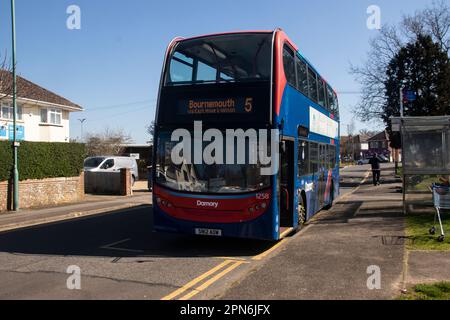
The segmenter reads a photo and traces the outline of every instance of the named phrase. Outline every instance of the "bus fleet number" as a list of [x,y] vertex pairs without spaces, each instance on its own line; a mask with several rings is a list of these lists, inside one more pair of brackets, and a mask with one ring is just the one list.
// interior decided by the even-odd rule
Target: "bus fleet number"
[[269,200],[270,198],[270,194],[268,193],[260,193],[256,194],[256,199],[259,200]]

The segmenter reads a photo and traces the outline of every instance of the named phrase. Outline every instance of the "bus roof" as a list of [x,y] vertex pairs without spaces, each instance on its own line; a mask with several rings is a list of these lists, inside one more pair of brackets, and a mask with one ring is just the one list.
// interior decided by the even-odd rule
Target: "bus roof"
[[186,38],[179,37],[178,39],[181,41],[192,40],[197,39],[214,36],[228,35],[235,34],[239,34],[258,33],[268,33],[266,34],[274,33],[274,31],[272,30],[251,30],[247,31],[240,31],[222,32],[218,33],[208,34],[197,36]]
[[191,37],[186,38],[180,37],[175,38],[172,42],[177,42],[198,39],[214,36],[228,35],[237,34],[260,33],[266,33],[268,34],[280,32],[284,33],[284,36],[287,41],[301,58],[306,61],[309,66],[323,79],[326,85],[330,87],[332,91],[336,94],[336,92],[330,84],[306,57],[302,53],[298,47],[286,34],[281,28],[278,28],[274,30],[247,30],[224,32],[214,33]]

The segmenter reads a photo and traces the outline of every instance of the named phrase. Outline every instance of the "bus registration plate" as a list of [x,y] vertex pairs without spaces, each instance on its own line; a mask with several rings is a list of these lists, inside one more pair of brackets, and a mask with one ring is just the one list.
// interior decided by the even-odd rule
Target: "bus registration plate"
[[196,235],[207,236],[212,236],[221,237],[222,235],[222,230],[218,229],[211,229],[197,228],[195,229],[195,233]]

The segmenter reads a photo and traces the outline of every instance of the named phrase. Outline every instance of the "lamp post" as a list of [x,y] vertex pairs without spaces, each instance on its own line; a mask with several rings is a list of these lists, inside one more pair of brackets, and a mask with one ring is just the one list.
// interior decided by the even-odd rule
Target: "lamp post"
[[80,137],[82,142],[83,140],[83,124],[88,120],[85,118],[81,119],[78,119],[79,122],[80,120],[81,130],[81,134]]
[[11,0],[11,13],[12,35],[12,63],[13,85],[13,155],[14,159],[13,178],[13,211],[19,211],[19,186],[18,157],[18,150],[19,144],[17,141],[17,94],[16,71],[16,50],[15,27],[15,1]]

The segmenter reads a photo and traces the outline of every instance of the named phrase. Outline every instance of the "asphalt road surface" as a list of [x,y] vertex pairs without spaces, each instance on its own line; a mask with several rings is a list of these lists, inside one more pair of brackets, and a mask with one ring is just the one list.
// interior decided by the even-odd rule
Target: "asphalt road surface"
[[[213,238],[203,238],[190,236],[152,233],[152,206],[142,206],[134,208],[92,217],[8,232],[0,234],[0,299],[185,299],[212,298],[221,296],[236,282],[244,280],[254,269],[269,259],[278,259],[281,247],[291,240],[290,238],[278,243],[259,241]],[[368,166],[350,168],[342,171],[342,194],[347,194],[357,187],[366,175]],[[68,282],[73,284],[73,274],[67,271],[80,270],[81,290],[68,290]],[[301,242],[301,233],[295,236]]]

